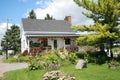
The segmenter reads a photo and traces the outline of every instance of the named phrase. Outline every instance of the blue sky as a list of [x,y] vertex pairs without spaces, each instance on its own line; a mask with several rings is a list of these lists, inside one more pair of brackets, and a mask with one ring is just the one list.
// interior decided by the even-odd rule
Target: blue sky
[[56,20],[63,20],[65,16],[71,16],[72,18],[72,24],[74,25],[79,24],[88,25],[93,24],[93,21],[92,20],[85,17],[82,13],[83,11],[87,11],[86,10],[82,8],[75,4],[76,3],[72,0],[0,0],[0,41],[1,39],[4,34],[6,30],[6,20],[7,18],[11,20],[9,22],[9,26],[10,26],[14,24],[21,25],[21,20],[22,18],[26,18],[28,15],[29,11],[33,9],[35,12],[38,20],[39,19],[44,19],[44,18],[46,15],[48,13],[53,16]]
[[[25,18],[26,17],[25,14],[28,10],[34,9],[38,8],[38,7],[42,9],[46,7],[45,4],[46,1],[51,1],[49,0],[1,0],[0,3],[0,22],[4,22],[4,20],[8,18],[12,20],[9,21],[14,24],[19,24],[21,19],[21,18]],[[38,5],[36,3],[37,1],[41,1],[40,5]],[[39,2],[37,3],[39,4]]]

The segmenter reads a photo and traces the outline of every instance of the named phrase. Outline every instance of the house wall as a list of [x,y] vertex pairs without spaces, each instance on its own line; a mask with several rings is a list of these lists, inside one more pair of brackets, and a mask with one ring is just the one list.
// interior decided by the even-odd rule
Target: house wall
[[23,34],[25,34],[23,30],[21,32],[21,51],[22,53],[29,48],[28,46],[28,42],[26,36]]

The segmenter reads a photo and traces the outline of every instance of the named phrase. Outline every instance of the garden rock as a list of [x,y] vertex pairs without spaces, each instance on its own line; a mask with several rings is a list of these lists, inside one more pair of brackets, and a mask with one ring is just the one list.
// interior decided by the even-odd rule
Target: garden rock
[[43,77],[44,79],[42,80],[50,80],[51,79],[52,80],[60,78],[59,77],[59,75],[60,71],[53,71],[45,73]]
[[75,68],[78,69],[82,69],[86,67],[87,67],[87,62],[85,60],[81,59],[80,59],[76,65]]
[[[43,79],[44,80],[75,80],[75,77],[69,75],[65,75],[65,74],[60,72],[61,71],[50,71],[52,72],[48,72],[44,74]],[[62,74],[62,75],[61,76],[61,74]],[[63,75],[63,74],[64,74],[64,75]]]

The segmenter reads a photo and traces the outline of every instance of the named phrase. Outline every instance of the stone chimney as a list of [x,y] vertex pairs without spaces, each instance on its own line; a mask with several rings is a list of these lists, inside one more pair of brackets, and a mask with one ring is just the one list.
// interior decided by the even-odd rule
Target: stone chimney
[[72,21],[71,16],[66,16],[66,22],[67,20],[69,24],[70,23],[71,25]]

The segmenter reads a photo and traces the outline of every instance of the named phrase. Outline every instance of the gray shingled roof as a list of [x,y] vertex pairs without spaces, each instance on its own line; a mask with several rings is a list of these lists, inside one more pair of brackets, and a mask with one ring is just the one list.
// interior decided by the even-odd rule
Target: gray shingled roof
[[22,18],[22,23],[24,31],[33,31],[48,32],[73,32],[73,30],[71,28],[71,23],[70,25],[67,21],[63,20],[48,20],[36,19],[32,19],[24,18],[23,20]]

